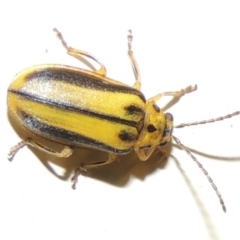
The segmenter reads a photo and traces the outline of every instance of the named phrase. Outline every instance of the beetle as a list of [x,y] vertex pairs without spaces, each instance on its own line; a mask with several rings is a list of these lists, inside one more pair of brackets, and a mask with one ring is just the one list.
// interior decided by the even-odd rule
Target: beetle
[[[119,155],[126,154],[134,150],[141,161],[147,160],[157,148],[161,150],[173,138],[178,145],[187,152],[203,171],[212,185],[220,200],[223,210],[227,211],[222,198],[211,178],[203,167],[185,146],[172,134],[173,128],[173,116],[169,113],[164,113],[155,103],[164,96],[170,96],[174,99],[178,98],[197,89],[196,85],[190,86],[178,91],[160,93],[146,100],[141,91],[141,79],[137,63],[132,50],[132,31],[128,31],[128,54],[135,77],[135,84],[131,87],[106,76],[106,67],[91,54],[68,46],[61,33],[55,28],[54,30],[68,54],[78,59],[84,58],[86,65],[92,69],[88,70],[69,66],[53,64],[46,64],[30,67],[17,74],[8,88],[7,102],[9,114],[16,119],[19,124],[32,133],[48,140],[64,145],[63,151],[57,152],[46,146],[35,141],[30,137],[22,141],[11,149],[8,157],[11,161],[19,149],[27,145],[56,156],[66,158],[72,154],[75,148],[87,147],[97,149],[108,153],[108,159],[104,162],[86,163],[81,165],[75,172],[73,176],[73,188],[75,188],[80,171],[108,164],[116,160]],[[222,120],[239,114],[239,111],[224,117],[190,124],[181,124],[174,127],[180,127]],[[94,60],[100,67],[97,71],[86,58]]]

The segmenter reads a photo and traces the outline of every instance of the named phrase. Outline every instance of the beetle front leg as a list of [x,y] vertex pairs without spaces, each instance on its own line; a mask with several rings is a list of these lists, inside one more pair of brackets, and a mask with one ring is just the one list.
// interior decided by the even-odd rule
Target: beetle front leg
[[147,100],[147,102],[156,102],[162,98],[164,96],[171,96],[175,99],[176,98],[180,98],[185,95],[185,94],[190,93],[196,90],[197,90],[197,85],[191,85],[185,88],[180,90],[181,91],[168,92],[164,92],[156,95]]
[[84,164],[84,163],[79,166],[75,171],[71,179],[72,183],[73,181],[72,188],[75,189],[76,189],[76,185],[78,181],[78,176],[80,175],[81,171],[85,171],[85,173],[88,169],[95,168],[101,166],[103,166],[111,163],[115,161],[118,157],[118,155],[114,154],[112,154],[110,153],[107,161],[101,162],[97,162],[89,164]]
[[25,146],[30,146],[38,149],[49,154],[62,158],[67,158],[72,155],[73,151],[74,150],[67,146],[63,147],[65,148],[60,152],[58,152],[43,145],[34,141],[33,139],[29,138],[27,139],[22,141],[18,143],[18,144],[11,148],[9,153],[8,156],[9,161],[12,161],[13,158],[18,151]]
[[157,147],[152,147],[154,148],[138,151],[136,151],[136,153],[141,161],[145,161],[148,160],[148,159],[152,154],[156,148]]

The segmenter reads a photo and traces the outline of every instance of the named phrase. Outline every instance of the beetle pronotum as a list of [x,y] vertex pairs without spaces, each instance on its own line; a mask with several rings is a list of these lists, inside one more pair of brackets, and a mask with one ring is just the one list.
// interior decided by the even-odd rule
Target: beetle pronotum
[[[192,154],[189,149],[180,142],[178,138],[172,135],[173,125],[173,116],[169,113],[164,113],[155,103],[164,96],[170,96],[174,99],[179,99],[184,95],[197,89],[196,85],[187,87],[179,91],[159,93],[147,100],[141,92],[141,80],[138,65],[132,51],[132,34],[129,30],[128,39],[128,54],[135,77],[135,84],[131,87],[122,83],[106,77],[106,67],[91,54],[68,46],[60,32],[55,28],[54,30],[68,54],[83,61],[92,71],[82,69],[69,66],[49,64],[35,66],[28,68],[17,74],[8,89],[7,103],[9,113],[25,128],[32,133],[52,141],[60,143],[64,146],[62,151],[58,152],[29,138],[22,141],[10,149],[9,157],[11,161],[18,150],[27,145],[56,156],[66,158],[72,154],[74,147],[89,147],[108,152],[108,158],[105,162],[85,163],[77,168],[72,178],[74,188],[75,188],[80,171],[108,164],[116,160],[118,155],[127,154],[133,149],[141,161],[147,161],[157,147],[160,151],[172,138],[182,149],[186,151],[202,170],[211,184],[217,195],[224,211],[226,211],[223,199],[208,173]],[[174,126],[176,128],[219,121],[240,114],[240,111],[219,118]],[[96,70],[85,57],[89,58],[99,64],[100,68]]]

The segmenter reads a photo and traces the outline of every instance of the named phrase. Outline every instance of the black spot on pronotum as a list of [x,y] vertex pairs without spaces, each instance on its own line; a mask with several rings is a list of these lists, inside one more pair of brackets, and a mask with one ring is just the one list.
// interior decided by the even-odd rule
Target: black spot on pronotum
[[156,131],[157,130],[154,125],[150,124],[147,126],[147,129],[150,134],[151,133]]
[[159,113],[160,112],[160,108],[155,104],[153,104],[153,107],[155,111]]
[[119,135],[118,135],[121,140],[125,142],[132,142],[136,140],[136,135],[132,133],[125,131],[127,130],[124,130],[120,131]]

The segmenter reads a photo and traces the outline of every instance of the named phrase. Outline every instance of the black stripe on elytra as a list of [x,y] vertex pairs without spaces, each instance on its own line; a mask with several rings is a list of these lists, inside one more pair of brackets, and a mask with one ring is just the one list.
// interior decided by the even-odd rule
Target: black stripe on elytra
[[127,115],[139,115],[144,116],[145,114],[143,109],[137,106],[133,105],[129,105],[129,106],[124,107],[125,111],[126,111]]
[[75,146],[80,147],[85,145],[85,146],[104,150],[112,153],[121,154],[125,154],[131,151],[131,148],[127,149],[117,149],[109,146],[99,141],[95,140],[91,138],[88,138],[79,134],[72,132],[59,128],[51,126],[50,126],[39,121],[35,118],[29,115],[22,111],[19,111],[19,115],[20,115],[23,122],[26,127],[34,132],[39,135],[42,136],[46,137],[47,139],[51,139],[56,142],[61,142],[59,143],[65,144],[69,146]]
[[125,130],[124,130],[120,131],[120,132],[118,136],[122,141],[130,143],[135,141],[137,139],[138,135],[132,133]]
[[52,80],[65,82],[85,88],[95,89],[105,91],[117,92],[133,94],[139,96],[145,103],[146,101],[144,95],[139,91],[131,87],[120,85],[114,84],[100,79],[100,77],[95,77],[83,72],[81,72],[77,69],[69,69],[63,66],[61,67],[63,68],[57,67],[52,67],[50,66],[43,69],[40,69],[30,73],[26,77],[27,81],[31,81],[32,79],[36,79],[39,81],[50,81]]
[[66,110],[68,111],[77,112],[90,116],[101,119],[107,120],[107,121],[119,123],[124,125],[131,126],[136,128],[138,123],[139,122],[127,120],[108,115],[103,115],[103,114],[91,111],[78,107],[66,104],[67,103],[61,103],[48,99],[31,94],[15,90],[9,89],[8,91],[17,95],[21,96],[26,99],[28,99],[34,102],[53,107]]

